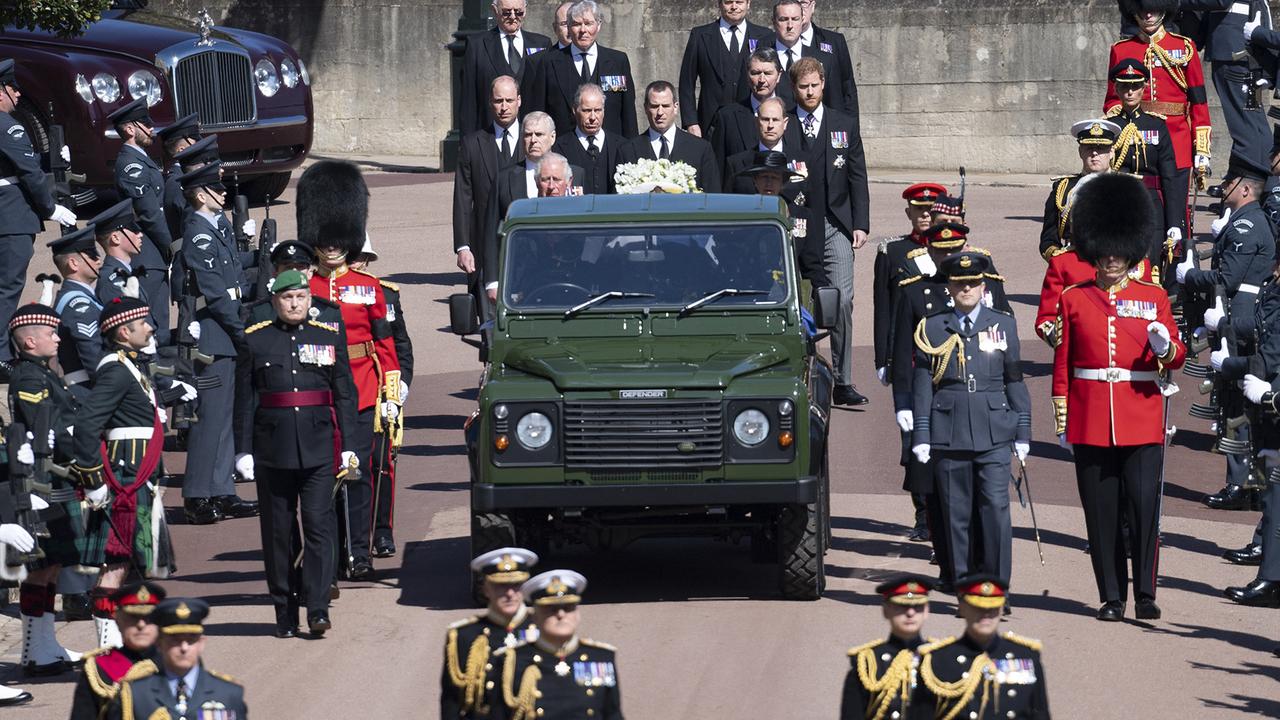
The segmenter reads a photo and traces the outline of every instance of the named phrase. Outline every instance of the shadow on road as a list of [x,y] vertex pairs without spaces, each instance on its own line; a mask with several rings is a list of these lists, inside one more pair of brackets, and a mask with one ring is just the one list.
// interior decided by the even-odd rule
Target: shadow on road
[[1232,693],[1229,697],[1237,701],[1236,703],[1200,698],[1201,702],[1207,707],[1237,711],[1244,714],[1275,718],[1280,716],[1280,703],[1274,700],[1252,697]]
[[466,456],[466,446],[461,444],[436,446],[436,445],[419,444],[404,447],[400,450],[400,454],[404,455],[433,457],[437,456],[458,455]]
[[[1168,623],[1164,625],[1152,628],[1152,632],[1170,635],[1185,639],[1203,639],[1216,640],[1254,651],[1270,655],[1276,646],[1276,640],[1251,633],[1185,623]],[[1205,652],[1196,652],[1196,656],[1206,656]],[[1271,717],[1280,717],[1272,713]]]
[[403,285],[435,285],[448,287],[465,285],[465,275],[460,271],[454,272],[435,272],[431,273],[411,272],[396,273],[384,276],[383,279]]
[[455,430],[461,431],[467,416],[461,415],[414,415],[407,418],[405,422],[405,428],[413,430],[424,429]]

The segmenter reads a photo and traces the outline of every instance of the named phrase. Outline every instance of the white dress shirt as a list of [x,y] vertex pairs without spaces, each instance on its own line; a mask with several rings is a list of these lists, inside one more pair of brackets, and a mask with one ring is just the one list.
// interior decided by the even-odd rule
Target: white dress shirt
[[[517,146],[521,141],[520,126],[519,119],[513,121],[510,127],[505,129],[508,134],[507,142],[511,151],[510,157],[515,157]],[[502,155],[502,135],[504,128],[495,122],[493,128],[495,143],[499,155]]]
[[761,152],[771,152],[769,151],[783,152],[783,139],[780,138],[776,144],[772,147],[766,146],[762,143],[758,141],[757,150]]
[[594,44],[584,52],[573,45],[572,56],[575,70],[581,74],[581,61],[584,54],[586,56],[588,64],[587,73],[591,74],[596,70],[598,59],[598,44]]
[[654,153],[654,158],[661,158],[661,148],[660,137],[665,136],[667,140],[668,155],[674,151],[674,146],[677,129],[674,124],[664,133],[659,133],[654,128],[650,127],[648,131],[648,137]]
[[804,46],[808,47],[813,45],[814,31],[812,24],[807,29],[803,30],[800,36],[800,44]]
[[722,18],[719,21],[719,29],[722,40],[727,50],[731,48],[731,44],[732,36],[730,32],[731,27],[736,27],[739,47],[741,49],[746,46],[745,26],[746,21],[739,22],[736,26],[732,26]]
[[[813,125],[815,135],[810,138],[816,138],[817,134],[821,128],[824,115],[824,106],[820,104],[812,113],[814,118]],[[805,121],[811,113],[810,113],[797,104],[796,109],[797,117],[800,122],[800,130],[802,135],[808,135],[805,131]]]
[[526,159],[525,166],[526,198],[534,198],[538,196],[538,192],[536,183],[537,163],[538,162]]
[[779,56],[779,60],[783,67],[784,73],[790,70],[790,65],[788,64],[787,51],[791,49],[792,55],[789,61],[793,62],[803,57],[803,43],[798,41],[795,46],[791,47],[784,45],[780,39],[775,39],[775,49]]
[[[595,142],[595,147],[601,152],[603,152],[605,137],[604,129],[600,129],[594,134]],[[584,150],[588,150],[588,144],[587,135],[579,128],[575,128],[575,134],[581,146]]]
[[[514,42],[517,55],[523,59],[525,53],[522,30],[517,30],[514,34]],[[500,30],[499,35],[503,56],[507,57],[508,50],[510,43],[507,38],[509,34]]]

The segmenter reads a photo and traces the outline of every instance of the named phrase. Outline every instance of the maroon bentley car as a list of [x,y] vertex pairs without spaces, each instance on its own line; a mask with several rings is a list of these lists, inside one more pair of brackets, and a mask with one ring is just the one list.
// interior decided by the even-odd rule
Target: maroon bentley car
[[[275,198],[285,190],[291,171],[304,161],[313,139],[312,99],[309,75],[300,55],[284,41],[259,33],[215,25],[203,10],[195,19],[174,18],[146,11],[146,0],[115,0],[111,9],[76,38],[59,38],[51,33],[0,27],[0,56],[16,59],[22,98],[14,114],[26,126],[38,151],[47,138],[46,130],[51,123],[62,124],[72,155],[71,173],[84,176],[87,186],[113,186],[112,167],[122,142],[106,119],[115,108],[145,95],[158,130],[189,113],[198,112],[205,133],[218,133],[221,155],[228,173],[235,173],[243,191],[260,198]],[[158,162],[159,148],[151,149]]]

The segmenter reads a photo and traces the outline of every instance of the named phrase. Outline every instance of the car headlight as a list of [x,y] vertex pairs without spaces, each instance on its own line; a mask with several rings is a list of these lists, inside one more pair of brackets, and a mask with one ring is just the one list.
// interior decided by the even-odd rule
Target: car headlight
[[97,73],[92,80],[92,86],[94,94],[102,103],[115,103],[120,99],[121,95],[120,86],[118,81],[113,75],[106,73]]
[[521,445],[530,450],[539,450],[546,446],[551,441],[553,434],[553,428],[550,419],[544,414],[537,412],[531,412],[521,417],[516,426],[516,436]]
[[769,418],[761,411],[753,408],[749,408],[739,413],[735,418],[733,424],[733,432],[735,437],[741,444],[753,447],[759,445],[767,438],[770,428]]
[[285,86],[292,89],[298,84],[299,76],[297,68],[291,59],[285,58],[280,64],[280,74]]
[[311,82],[309,74],[305,64],[301,58],[299,58],[297,63],[301,80],[305,85],[309,86]]
[[129,76],[127,84],[130,95],[134,100],[145,97],[148,107],[155,106],[162,98],[162,90],[159,80],[150,72],[143,70],[138,70]]
[[80,97],[87,103],[92,103],[94,95],[92,86],[83,74],[77,74],[75,78],[75,88]]
[[271,97],[279,90],[280,82],[275,66],[269,59],[263,58],[256,63],[254,71],[255,78],[259,92],[266,97]]

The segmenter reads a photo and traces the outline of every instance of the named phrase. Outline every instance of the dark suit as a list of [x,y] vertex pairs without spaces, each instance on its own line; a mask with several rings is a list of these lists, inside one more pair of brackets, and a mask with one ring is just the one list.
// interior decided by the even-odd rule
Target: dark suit
[[[840,94],[844,101],[841,109],[857,118],[859,117],[859,105],[856,82],[848,44],[844,35],[834,30],[823,28],[813,24],[813,43],[817,45],[819,50],[834,55],[840,74],[841,85]],[[827,82],[827,91],[831,92],[830,81]]]
[[[531,82],[522,106],[523,114],[540,109],[552,117],[558,134],[566,135],[571,133],[576,124],[572,105],[577,88],[583,83],[578,65],[574,60],[574,46],[557,51],[551,51],[535,65],[537,75]],[[595,61],[590,80],[603,86],[605,98],[603,129],[629,138],[638,134],[635,106],[636,91],[628,56],[622,51],[604,47],[597,43]]]
[[[819,207],[810,202],[811,207],[821,208],[846,235],[851,235],[853,230],[869,230],[869,195],[864,151],[857,121],[850,116],[828,106],[823,112],[822,121],[807,156],[811,184],[818,196]],[[802,124],[797,113],[793,111],[789,124],[801,135]],[[844,133],[843,139],[832,134]]]
[[[488,126],[464,137],[461,143],[455,178],[453,212],[454,249],[469,247],[476,260],[477,276],[484,265],[485,233],[491,222],[491,214],[495,212],[494,200],[496,196],[498,175],[508,164],[523,163],[523,142],[515,141],[513,145],[514,159],[505,163],[500,157],[492,124]],[[477,297],[478,307],[485,307],[479,291],[490,278],[483,277],[471,277],[468,281]]]
[[[846,110],[845,83],[836,56],[815,46],[806,46],[798,42],[795,50],[800,53],[796,60],[805,57],[816,58],[824,67],[824,104],[835,109]],[[783,70],[774,93],[784,99],[789,107],[794,105],[795,97],[789,74],[789,68]],[[761,40],[761,46],[776,49],[776,35],[772,34]],[[744,82],[739,91],[739,100],[750,95],[750,86]],[[744,78],[746,75],[749,56],[744,56],[740,71]],[[785,66],[786,60],[784,53],[780,50],[779,59]]]
[[[739,24],[738,41],[741,48],[737,56],[730,53],[720,29],[721,19],[694,28],[690,32],[681,64],[679,79],[679,100],[681,108],[681,124],[686,127],[698,124],[705,138],[710,123],[718,109],[740,97],[740,85],[745,75],[743,68],[743,56],[749,56],[759,42],[770,34],[770,29],[745,21]],[[695,98],[695,84],[698,90]]]
[[[680,129],[675,129],[675,138],[670,147],[669,160],[683,162],[696,169],[698,186],[705,193],[719,193],[722,186],[718,164],[709,142]],[[636,159],[658,159],[651,142],[649,130],[632,140],[632,150]]]
[[[498,229],[505,218],[510,205],[516,200],[529,198],[525,163],[505,168],[498,180],[496,212],[492,213],[490,230],[486,230],[484,253],[485,262],[483,274],[487,282],[496,282],[498,271],[497,264],[500,252],[500,239],[498,235]],[[571,163],[570,168],[573,179],[572,185],[580,185],[585,172],[582,168]]]
[[[756,194],[754,180],[749,176],[741,174],[746,170],[756,165],[759,144],[757,140],[752,146],[733,155],[726,159],[724,180],[722,187],[724,192],[738,194]],[[792,140],[790,130],[783,136],[782,151],[793,164],[802,157],[798,140]],[[805,192],[807,201],[810,186],[807,180],[799,178],[797,182],[790,182],[787,186]],[[810,201],[805,203],[808,207],[815,207]]]
[[559,137],[553,148],[554,151],[566,157],[572,165],[582,169],[581,183],[575,170],[573,185],[583,187],[583,194],[611,194],[615,193],[614,173],[617,165],[635,160],[634,151],[628,139],[606,130],[602,131],[604,136],[603,148],[596,158],[592,158],[583,147],[576,132],[572,131]]
[[523,53],[517,69],[511,68],[507,58],[508,47],[504,32],[496,28],[469,36],[463,62],[461,86],[462,97],[459,107],[459,121],[462,134],[467,135],[493,122],[489,108],[490,86],[494,79],[503,75],[512,76],[519,84],[530,71],[532,57],[552,46],[551,40],[547,36],[522,30]]

